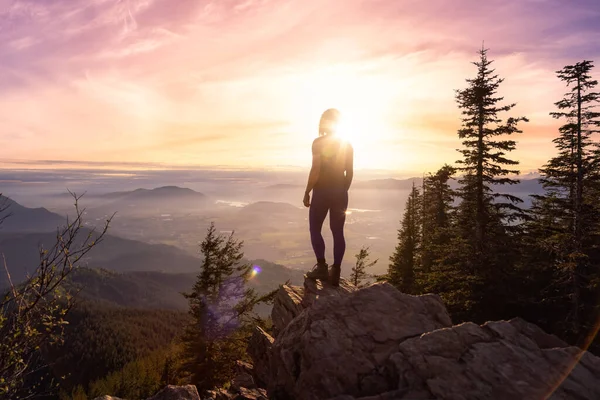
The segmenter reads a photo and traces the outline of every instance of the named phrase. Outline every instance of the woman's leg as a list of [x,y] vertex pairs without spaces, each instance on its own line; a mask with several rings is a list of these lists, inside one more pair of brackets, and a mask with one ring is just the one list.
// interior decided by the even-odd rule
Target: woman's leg
[[340,267],[345,253],[346,245],[343,231],[345,222],[348,203],[348,192],[344,190],[333,198],[330,211],[330,227],[332,232],[334,245],[333,247],[334,253],[334,265]]
[[325,263],[325,243],[321,232],[323,223],[326,217],[329,207],[326,196],[317,190],[313,191],[313,196],[309,210],[309,227],[312,246],[318,263]]

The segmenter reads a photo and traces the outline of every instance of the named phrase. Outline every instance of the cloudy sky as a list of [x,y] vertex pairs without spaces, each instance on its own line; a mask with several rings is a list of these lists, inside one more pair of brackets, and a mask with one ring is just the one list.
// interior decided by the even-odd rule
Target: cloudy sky
[[513,114],[530,117],[513,157],[520,159],[522,171],[537,169],[552,153],[552,142],[558,124],[547,115],[565,90],[553,72],[567,64],[586,59],[597,60],[596,77],[600,78],[600,0],[95,0],[0,0],[0,168],[11,168],[13,162],[47,166],[49,160],[112,165],[221,166],[252,168],[307,165],[310,161],[310,144],[316,135],[319,114],[328,107],[337,107],[345,114],[355,148],[357,168],[389,169],[402,174],[422,173],[457,160],[459,116],[454,100],[454,90],[465,86],[464,80],[476,72],[471,64],[484,40],[498,73],[506,79],[500,91],[509,102],[518,102]]

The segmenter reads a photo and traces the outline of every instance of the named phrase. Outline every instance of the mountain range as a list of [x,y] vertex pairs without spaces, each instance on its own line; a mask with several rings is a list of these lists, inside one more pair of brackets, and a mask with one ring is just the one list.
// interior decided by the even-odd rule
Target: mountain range
[[[71,274],[67,283],[66,288],[79,292],[80,298],[108,305],[140,309],[156,309],[187,310],[189,304],[181,293],[191,291],[200,267],[198,262],[195,272],[181,273],[168,273],[153,271],[120,272],[97,268],[80,268]],[[287,282],[294,284],[299,284],[304,280],[303,271],[295,270],[263,260],[249,261],[260,271],[249,280],[249,287],[254,288],[258,293],[265,294],[277,288],[280,283]],[[256,310],[261,314],[266,315],[270,310],[270,306],[264,305]]]
[[0,232],[44,232],[55,231],[58,226],[63,225],[66,221],[65,217],[50,211],[44,208],[29,208],[21,205],[8,197],[0,195],[0,209],[5,210],[0,212],[0,221],[4,220],[0,226]]

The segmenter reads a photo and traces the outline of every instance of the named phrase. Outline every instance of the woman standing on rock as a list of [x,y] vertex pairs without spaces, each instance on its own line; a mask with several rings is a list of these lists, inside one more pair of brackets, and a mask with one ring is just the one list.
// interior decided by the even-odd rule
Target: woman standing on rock
[[[304,205],[309,208],[309,226],[312,245],[317,261],[313,270],[307,273],[307,278],[314,279],[327,280],[334,286],[339,286],[341,267],[346,245],[343,231],[348,203],[348,193],[353,177],[353,148],[349,143],[336,135],[337,130],[340,120],[340,112],[335,109],[328,109],[321,116],[319,127],[319,137],[314,140],[312,146],[312,164],[303,201]],[[331,267],[329,272],[325,257],[325,243],[321,232],[323,224],[328,212],[333,239],[333,246],[334,262]],[[310,196],[311,190],[313,194],[312,202]]]

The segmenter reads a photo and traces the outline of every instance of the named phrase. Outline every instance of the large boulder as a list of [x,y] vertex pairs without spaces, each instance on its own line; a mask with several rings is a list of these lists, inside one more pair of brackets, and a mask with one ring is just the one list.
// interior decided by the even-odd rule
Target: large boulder
[[390,400],[397,399],[446,399],[450,400],[509,399],[600,399],[600,358],[574,347],[570,347],[560,339],[519,318],[508,321],[489,322],[480,326],[472,323],[451,326],[450,318],[439,297],[435,295],[413,296],[404,294],[387,284],[377,284],[358,290],[345,281],[338,289],[308,279],[303,287],[281,286],[276,299],[275,339],[260,329],[256,329],[250,350],[254,363],[255,382],[261,387],[267,387],[270,399]]
[[467,323],[445,329],[441,329],[401,342],[398,351],[389,358],[391,375],[396,389],[404,391],[404,395],[396,398],[474,399],[492,398],[497,399],[600,399],[600,358],[574,347],[566,347],[565,343],[520,319],[508,321],[489,322],[481,326],[471,323]]
[[306,308],[279,333],[270,353],[268,386],[270,398],[319,399],[325,399],[343,394],[358,396],[373,395],[387,391],[391,388],[383,366],[390,355],[398,351],[399,344],[409,338],[451,325],[451,320],[439,297],[435,295],[412,296],[401,293],[389,284],[381,283],[360,290],[343,288],[317,287],[317,292],[310,300],[310,307]]

